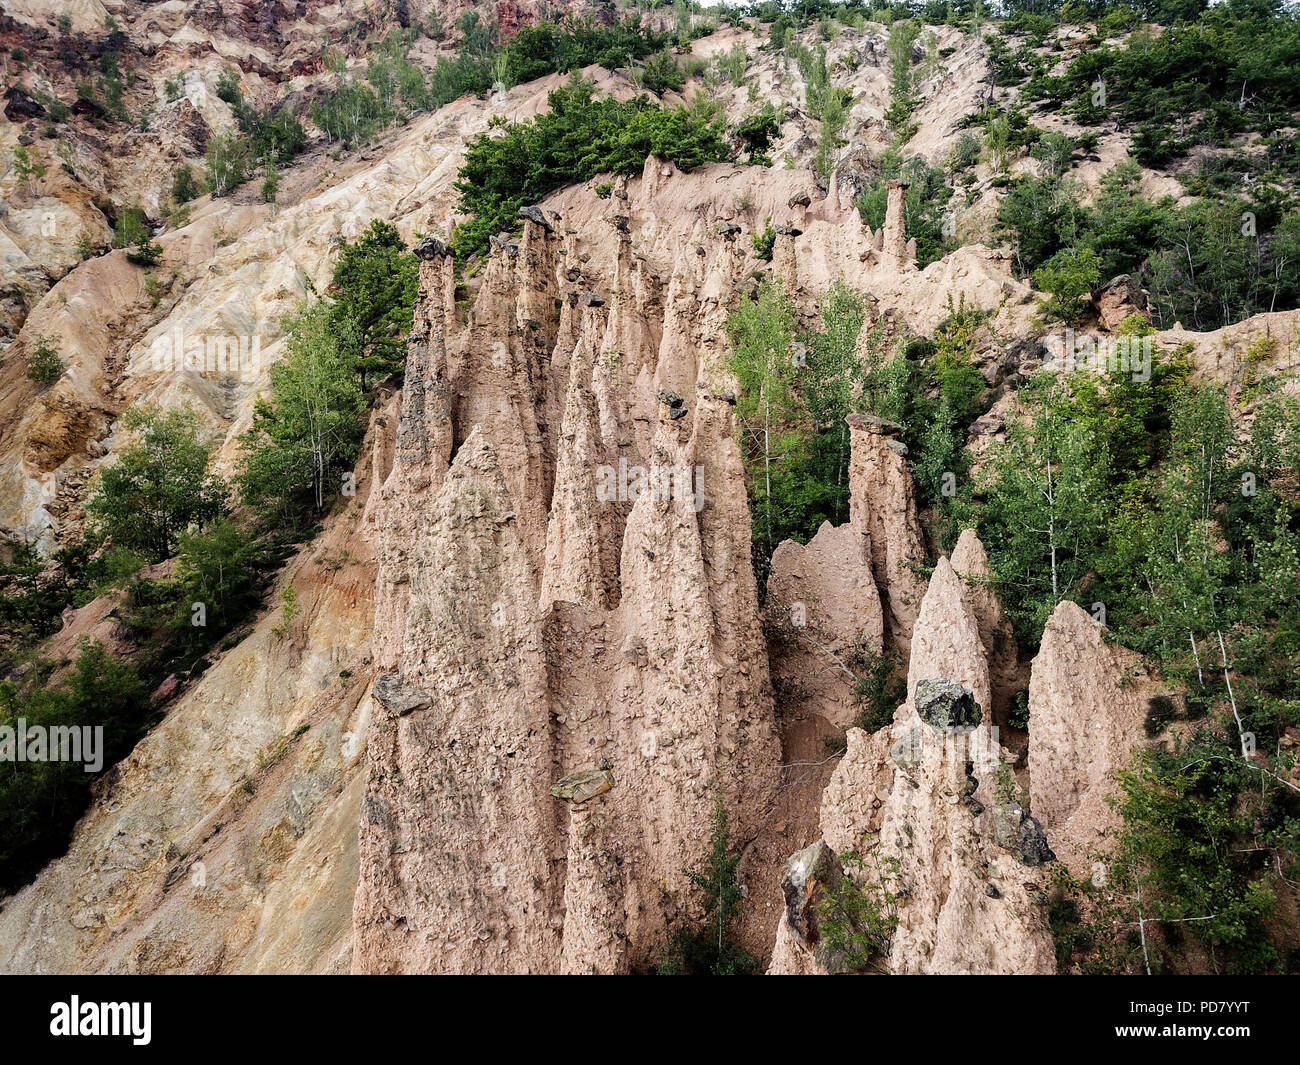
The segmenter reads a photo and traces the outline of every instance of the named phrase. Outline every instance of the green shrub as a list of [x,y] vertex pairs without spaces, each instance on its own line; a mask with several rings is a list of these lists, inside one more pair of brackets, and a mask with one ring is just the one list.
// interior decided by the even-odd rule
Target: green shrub
[[115,661],[98,643],[84,642],[72,673],[58,686],[46,683],[40,672],[21,687],[9,681],[0,682],[0,727],[14,730],[20,717],[28,728],[103,727],[103,765],[99,773],[85,772],[85,763],[68,761],[7,761],[0,763],[0,894],[16,890],[38,872],[42,866],[66,850],[74,826],[91,800],[91,785],[128,753],[159,717],[149,701],[149,687],[137,666]]
[[680,924],[671,931],[671,948],[657,961],[654,972],[659,975],[750,975],[758,970],[758,962],[733,942],[733,926],[746,896],[738,874],[740,854],[730,852],[729,819],[723,803],[718,800],[713,817],[709,853],[698,868],[683,871],[696,892],[700,918],[698,924]]
[[1022,689],[1014,694],[1008,712],[1007,723],[1010,728],[1023,732],[1028,730],[1030,721],[1029,702],[1029,689]]
[[1091,249],[1072,248],[1057,253],[1033,274],[1035,285],[1050,296],[1039,304],[1044,313],[1070,324],[1077,322],[1086,307],[1087,298],[1100,279],[1099,258]]
[[774,245],[777,234],[771,223],[770,215],[766,221],[764,230],[753,234],[751,239],[756,257],[761,260],[771,262],[773,255]]
[[51,385],[63,374],[64,368],[62,357],[51,337],[39,335],[33,338],[33,343],[27,355],[27,376],[32,380],[47,386]]
[[868,871],[866,859],[855,852],[848,852],[840,857],[846,874],[815,903],[819,930],[827,960],[835,971],[889,973],[885,963],[898,921],[896,883],[898,879],[898,860],[890,857],[877,860],[877,869]]
[[182,163],[177,169],[174,177],[172,189],[172,197],[178,205],[184,204],[198,197],[202,193],[198,183],[195,179],[192,168],[189,163]]
[[162,255],[163,249],[160,243],[150,240],[146,240],[128,249],[126,253],[127,261],[137,266],[150,267],[156,265]]

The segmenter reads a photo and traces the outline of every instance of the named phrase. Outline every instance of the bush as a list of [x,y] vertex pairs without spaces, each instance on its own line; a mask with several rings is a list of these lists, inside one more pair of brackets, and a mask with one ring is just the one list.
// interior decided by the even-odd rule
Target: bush
[[949,168],[955,172],[967,170],[977,163],[981,155],[982,145],[980,138],[971,131],[967,130],[961,133],[955,143],[949,158]]
[[52,385],[62,374],[64,370],[63,360],[59,351],[50,337],[41,334],[34,338],[34,343],[27,355],[27,376],[32,380],[47,386]]
[[898,860],[891,857],[880,860],[874,873],[867,871],[867,861],[854,851],[840,856],[846,873],[834,888],[829,888],[814,906],[828,961],[837,971],[860,972],[868,969],[881,973],[889,973],[883,959],[888,956],[897,922],[897,895],[893,887],[898,878]]
[[78,653],[74,670],[62,685],[55,687],[34,679],[23,689],[10,682],[0,682],[0,726],[14,731],[18,718],[25,720],[28,729],[103,727],[102,767],[99,773],[86,773],[84,761],[0,762],[0,893],[10,893],[32,878],[44,864],[65,851],[74,826],[90,802],[92,783],[130,751],[158,718],[148,699],[149,689],[138,667],[113,660],[98,643],[86,642]]
[[163,249],[160,243],[150,240],[146,240],[126,251],[126,260],[135,265],[150,267],[156,265],[162,254]]
[[640,74],[640,82],[643,87],[660,98],[668,91],[680,91],[685,85],[685,74],[669,50],[665,50],[647,60]]
[[1029,689],[1022,689],[1014,694],[1008,711],[1007,722],[1009,727],[1023,732],[1028,731],[1030,719],[1029,710]]
[[736,127],[735,134],[742,142],[749,153],[751,163],[768,163],[766,153],[774,138],[780,136],[782,117],[781,113],[769,102],[757,112],[747,117]]
[[172,189],[173,200],[179,205],[186,203],[196,198],[202,193],[198,183],[194,177],[192,167],[187,163],[183,163],[178,168],[174,177]]
[[220,99],[235,108],[243,103],[243,95],[238,74],[230,68],[224,68],[218,76],[216,84],[216,94]]
[[261,188],[261,194],[265,203],[275,203],[280,182],[279,174],[273,162],[267,161],[264,178]]
[[1095,252],[1088,248],[1080,249],[1072,248],[1057,253],[1033,274],[1035,285],[1049,295],[1049,299],[1040,302],[1040,306],[1044,313],[1070,324],[1076,323],[1083,311],[1089,295],[1100,279],[1099,259]]
[[751,239],[756,257],[761,260],[771,262],[773,255],[774,245],[777,234],[771,223],[770,215],[766,221],[764,230],[753,234]]

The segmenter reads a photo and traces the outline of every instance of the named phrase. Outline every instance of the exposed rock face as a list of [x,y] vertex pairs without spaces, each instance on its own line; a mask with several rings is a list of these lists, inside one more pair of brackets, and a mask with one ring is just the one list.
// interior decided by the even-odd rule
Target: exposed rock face
[[[398,677],[378,688],[361,822],[361,874],[354,911],[355,940],[354,969],[363,972],[533,972],[558,953],[560,890],[552,869],[560,847],[548,796],[553,760],[544,656],[528,553],[494,447],[476,429],[461,448],[431,506],[430,521],[416,549]],[[378,701],[389,691],[403,691],[403,698]]]
[[[51,863],[31,885],[4,901],[0,914],[0,971],[18,973],[122,973],[347,972],[351,953],[351,900],[357,880],[357,812],[361,802],[366,741],[372,708],[369,640],[375,583],[369,523],[351,506],[327,519],[322,535],[290,561],[281,580],[295,587],[302,613],[284,633],[278,611],[263,614],[248,637],[214,659],[212,666],[171,704],[164,720],[103,780],[103,794],[77,825],[66,856]],[[391,451],[395,420],[376,413],[358,471],[358,502],[370,498],[374,455]],[[342,567],[324,561],[347,558]]]
[[844,728],[853,723],[858,711],[854,680],[843,663],[861,648],[879,655],[883,649],[883,614],[872,571],[868,543],[851,523],[836,528],[826,522],[807,545],[785,540],[773,554],[767,589],[767,612],[786,634],[772,662],[772,675],[798,687],[801,697],[831,724]]
[[964,586],[945,557],[937,563],[924,598],[914,633],[908,675],[908,698],[915,703],[920,682],[935,678],[951,678],[973,692],[975,704],[982,710],[990,705],[990,688],[987,661],[976,619],[965,594]]
[[915,269],[916,261],[915,242],[909,243],[905,233],[904,215],[906,195],[910,183],[894,180],[886,183],[887,193],[887,203],[881,250],[883,261],[899,271]]
[[1033,662],[1030,689],[1030,734],[1029,763],[1031,810],[1077,874],[1087,868],[1086,851],[1098,846],[1115,819],[1105,799],[1114,786],[1108,775],[1130,764],[1134,748],[1142,742],[1147,699],[1158,690],[1146,679],[1137,656],[1105,641],[1101,629],[1079,605],[1066,601],[1059,604],[1046,625],[1040,649]]
[[[979,627],[959,579],[946,559],[941,559],[930,581],[912,634],[908,701],[896,712],[894,728],[870,737],[850,729],[849,748],[823,798],[822,831],[829,844],[871,855],[883,889],[896,897],[897,923],[886,964],[895,973],[1023,973],[1055,971],[1055,960],[1040,883],[1025,878],[1024,862],[1050,860],[1050,850],[1034,824],[1017,822],[1014,837],[998,833],[993,814],[999,765],[1010,760],[977,715],[975,703],[989,696],[988,670]],[[795,929],[782,921],[771,972],[825,972],[810,960]]]
[[990,702],[984,708],[992,714],[994,723],[999,723],[1012,694],[1025,687],[1018,665],[1013,629],[1003,615],[1001,606],[990,584],[993,575],[985,550],[973,528],[962,531],[949,559],[953,570],[964,582],[964,595],[976,619],[989,670],[991,691]]
[[[643,276],[620,226],[610,298],[554,299],[546,278],[597,280],[573,246],[552,254],[555,234],[530,214],[521,246],[494,248],[466,331],[447,330],[442,348],[431,341],[436,321],[451,321],[441,248],[426,249],[414,364],[432,367],[415,382],[437,380],[434,364],[444,362],[452,388],[403,399],[403,415],[438,427],[398,447],[385,492],[396,504],[381,531],[385,576],[404,577],[377,626],[376,655],[392,672],[381,681],[362,825],[361,876],[354,907],[357,971],[616,971],[649,964],[666,940],[667,922],[688,915],[693,895],[684,873],[705,854],[715,804],[724,798],[738,846],[759,834],[779,781],[780,752],[750,556],[749,515],[731,402],[694,386],[697,357],[654,320],[659,282]],[[594,751],[610,762],[619,786],[596,800],[576,802],[570,824],[555,812],[550,781],[589,762]],[[733,280],[720,264],[713,314],[725,316]],[[553,435],[546,426],[564,377],[562,423]],[[684,288],[676,298],[698,318],[701,295]],[[766,954],[770,923],[753,948]],[[682,393],[652,385],[683,380]]]
[[600,798],[615,785],[613,775],[607,768],[570,774],[551,789],[553,795],[569,804],[570,818],[564,901],[565,914],[562,947],[562,973],[573,975],[618,975],[626,972],[627,943],[624,928],[623,882],[618,857],[611,848]]
[[408,348],[396,447],[373,503],[370,518],[387,534],[377,537],[378,574],[375,595],[375,633],[373,642],[377,669],[394,669],[400,660],[412,566],[417,562],[410,534],[420,526],[417,500],[441,486],[452,453],[454,380],[446,340],[454,314],[451,289],[453,265],[449,248],[440,242],[422,244],[419,296]]
[[889,446],[888,430],[878,421],[850,415],[848,421],[851,430],[850,497],[851,525],[869,549],[872,569],[885,614],[885,630],[891,643],[907,654],[925,584],[911,566],[924,560],[926,553],[915,502],[913,482],[905,460]]
[[1093,303],[1097,307],[1100,323],[1106,330],[1114,330],[1126,318],[1136,315],[1150,322],[1149,295],[1132,276],[1125,274],[1116,277],[1100,288],[1093,296]]

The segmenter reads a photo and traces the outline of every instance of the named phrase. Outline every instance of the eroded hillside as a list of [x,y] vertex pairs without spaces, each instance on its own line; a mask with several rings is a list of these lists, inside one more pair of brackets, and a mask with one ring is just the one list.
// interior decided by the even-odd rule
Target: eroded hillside
[[[1148,707],[1181,694],[1150,661],[1108,639],[1100,619],[1063,594],[1027,648],[973,519],[947,541],[904,425],[866,411],[842,418],[845,514],[775,546],[767,574],[755,572],[755,430],[738,361],[734,315],[775,292],[800,330],[826,321],[838,285],[865,296],[850,352],[859,360],[941,334],[959,311],[979,312],[964,356],[978,381],[980,419],[957,426],[963,470],[995,465],[1035,401],[1021,390],[1052,355],[1056,332],[995,219],[1009,180],[1039,170],[1029,153],[973,163],[938,254],[927,253],[904,178],[886,183],[882,157],[897,140],[889,28],[876,22],[793,38],[825,56],[811,69],[766,45],[766,27],[723,25],[683,46],[684,83],[661,96],[666,108],[708,97],[730,129],[767,101],[785,108],[763,166],[735,157],[685,170],[652,153],[637,174],[601,174],[530,203],[472,264],[452,256],[467,142],[545,112],[560,73],[411,114],[342,151],[314,127],[268,203],[254,184],[169,205],[175,171],[237,120],[216,81],[234,63],[243,97],[265,107],[315,99],[343,76],[319,49],[426,23],[430,11],[376,9],[357,24],[334,5],[72,5],[68,33],[37,4],[11,3],[2,30],[34,59],[0,126],[0,154],[40,145],[47,103],[108,46],[86,44],[111,13],[119,62],[136,65],[126,106],[150,112],[148,130],[93,129],[85,108],[62,135],[71,163],[0,180],[7,347],[0,378],[0,528],[47,555],[84,539],[89,492],[134,442],[122,419],[130,407],[195,410],[217,473],[234,476],[275,365],[290,354],[283,319],[328,288],[341,252],[376,220],[391,223],[418,259],[418,292],[402,372],[373,387],[352,485],[290,557],[256,616],[156,698],[160,721],[99,783],[64,853],[0,906],[0,969],[11,972],[626,972],[652,969],[700,914],[695,871],[725,825],[747,897],[735,916],[735,944],[771,973],[857,972],[825,903],[866,887],[887,892],[892,922],[870,963],[897,973],[1047,973],[1069,968],[1054,937],[1054,869],[1086,881],[1120,823],[1107,801],[1116,773],[1152,738]],[[1106,342],[1136,334],[1185,359],[1186,379],[1224,387],[1240,429],[1268,405],[1257,383],[1294,367],[1300,312],[1282,309],[1210,331],[1153,327],[1150,295],[1126,278],[1080,294],[1079,333]],[[943,169],[975,112],[1016,95],[993,85],[985,40],[942,24],[914,56],[914,131],[901,154]],[[83,633],[131,648],[117,591],[68,610],[46,653],[67,663]],[[97,198],[140,207],[160,248],[152,269],[129,260]],[[1132,135],[1109,130],[1073,168],[1085,203],[1094,202]],[[892,662],[901,688],[883,720],[864,717],[863,662]],[[849,93],[833,144],[809,108],[811,70]],[[588,65],[579,74],[619,100],[639,95],[636,71]],[[43,338],[63,353],[64,372],[48,387],[28,378],[25,359]],[[493,10],[503,36],[546,17],[541,5],[504,3]],[[1168,171],[1137,168],[1144,194],[1187,196]],[[875,228],[854,200],[878,185],[887,203]],[[738,48],[747,58],[735,84],[707,73]],[[212,351],[242,355],[238,373],[213,371]],[[448,45],[422,38],[410,54],[430,60]],[[69,32],[86,55],[51,60]],[[1076,136],[1082,128],[1053,113],[1041,125]],[[445,25],[475,5],[437,4]],[[158,353],[204,352],[179,366]],[[1295,908],[1279,871],[1282,916]]]

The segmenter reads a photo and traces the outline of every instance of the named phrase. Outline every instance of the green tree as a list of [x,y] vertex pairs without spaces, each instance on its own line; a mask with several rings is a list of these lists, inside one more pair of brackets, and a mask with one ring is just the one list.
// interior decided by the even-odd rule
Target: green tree
[[339,492],[354,461],[363,435],[365,400],[345,351],[357,343],[355,338],[342,335],[327,303],[319,302],[300,310],[286,321],[288,355],[271,367],[271,399],[256,403],[252,427],[241,439],[243,450],[239,480],[243,501],[265,519],[298,527],[307,516],[324,512],[333,494]]
[[831,520],[839,524],[847,519],[850,446],[846,417],[852,410],[855,382],[859,374],[860,361],[857,355],[857,344],[865,316],[865,302],[862,296],[837,279],[821,302],[823,329],[806,336],[806,368],[801,377],[802,394],[815,428],[814,450],[819,462],[821,480],[831,488]]
[[280,175],[273,161],[268,160],[265,166],[264,180],[261,186],[261,194],[264,201],[268,203],[274,203],[277,197],[280,180]]
[[356,243],[343,246],[334,270],[330,293],[335,299],[328,312],[338,328],[342,354],[359,376],[363,392],[370,374],[385,375],[400,371],[405,359],[406,338],[412,325],[415,301],[418,293],[418,262],[392,224],[376,219]]
[[1068,388],[1055,372],[1043,371],[1020,391],[1028,416],[1009,425],[1007,442],[992,452],[982,489],[988,500],[981,517],[980,532],[1022,644],[1034,646],[1049,615],[1059,602],[1076,594],[1093,567],[1110,513],[1107,489],[1109,456],[1085,428],[1070,418]]
[[167,411],[133,406],[122,419],[133,440],[116,462],[101,469],[97,486],[86,507],[94,534],[118,547],[141,551],[153,563],[172,556],[180,535],[193,526],[201,528],[224,512],[228,489],[218,477],[207,472],[212,448],[201,440],[197,415],[189,407]]
[[227,195],[248,178],[248,143],[234,131],[222,131],[209,139],[206,156],[207,182],[208,191],[215,197]]
[[785,490],[791,488],[790,475],[801,452],[802,437],[791,423],[797,419],[798,396],[794,388],[797,371],[795,360],[795,321],[792,308],[774,283],[762,285],[753,299],[744,300],[728,320],[728,331],[734,352],[727,366],[741,386],[737,409],[750,488],[756,570],[765,573],[767,562],[791,525],[794,501],[785,497]]

